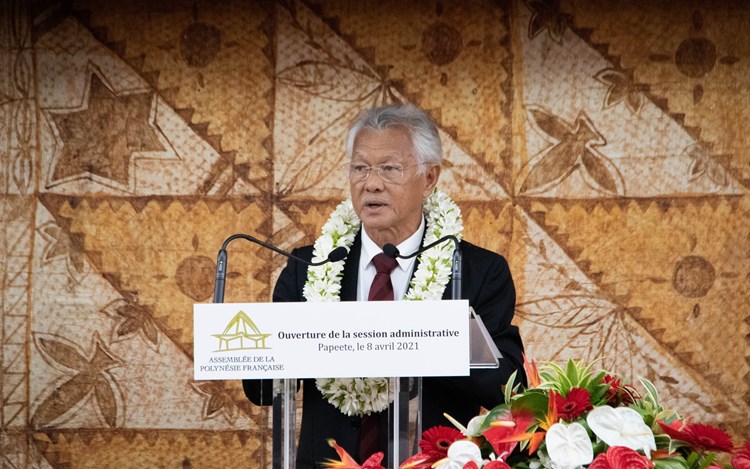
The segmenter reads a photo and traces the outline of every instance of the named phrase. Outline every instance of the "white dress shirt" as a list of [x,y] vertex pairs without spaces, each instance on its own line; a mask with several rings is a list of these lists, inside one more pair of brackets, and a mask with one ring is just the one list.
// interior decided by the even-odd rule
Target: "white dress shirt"
[[[363,226],[361,233],[361,248],[358,278],[357,301],[366,301],[369,295],[370,288],[376,274],[376,269],[372,261],[375,256],[383,251],[367,234]],[[401,300],[407,291],[417,257],[407,259],[397,258],[398,266],[391,272],[391,279],[394,290],[394,300]],[[396,246],[401,254],[411,254],[420,248],[425,228],[425,221],[423,216],[420,225],[414,234]]]

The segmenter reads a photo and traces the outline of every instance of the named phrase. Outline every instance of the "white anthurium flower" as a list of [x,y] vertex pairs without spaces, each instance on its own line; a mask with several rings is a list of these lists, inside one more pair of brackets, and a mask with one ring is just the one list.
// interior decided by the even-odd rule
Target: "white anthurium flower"
[[587,417],[587,423],[596,436],[610,446],[624,446],[636,451],[641,450],[650,459],[650,452],[656,449],[655,439],[652,430],[645,424],[641,415],[635,410],[625,407],[613,408],[609,406],[600,406],[590,411]]
[[447,452],[447,457],[435,463],[434,469],[463,469],[464,465],[472,461],[476,463],[478,467],[482,467],[483,463],[480,448],[473,442],[465,440],[459,440],[452,443]]
[[443,416],[451,422],[464,436],[469,437],[476,437],[481,435],[480,431],[483,424],[486,418],[487,414],[480,415],[476,416],[470,420],[466,427],[465,427],[451,416],[445,412]]
[[481,428],[484,423],[486,417],[486,413],[485,415],[476,416],[469,421],[466,428],[466,436],[478,436],[481,434],[480,431]]
[[587,431],[581,424],[575,422],[568,425],[560,423],[553,424],[547,432],[545,438],[545,442],[548,454],[553,463],[559,467],[572,468],[591,463],[593,459],[593,447]]

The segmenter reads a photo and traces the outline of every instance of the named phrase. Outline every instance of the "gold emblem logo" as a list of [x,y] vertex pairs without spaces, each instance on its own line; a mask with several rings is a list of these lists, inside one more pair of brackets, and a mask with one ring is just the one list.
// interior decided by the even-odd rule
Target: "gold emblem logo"
[[247,350],[266,349],[270,349],[266,345],[266,339],[272,334],[265,334],[261,332],[253,321],[243,311],[239,311],[231,320],[226,327],[222,334],[213,334],[219,341],[219,351]]

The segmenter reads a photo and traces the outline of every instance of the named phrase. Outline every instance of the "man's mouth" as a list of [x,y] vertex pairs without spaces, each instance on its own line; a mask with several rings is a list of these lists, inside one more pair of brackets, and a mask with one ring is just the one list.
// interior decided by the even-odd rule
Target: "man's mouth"
[[387,205],[385,202],[379,201],[368,201],[363,204],[364,207],[370,209],[377,209],[383,207]]

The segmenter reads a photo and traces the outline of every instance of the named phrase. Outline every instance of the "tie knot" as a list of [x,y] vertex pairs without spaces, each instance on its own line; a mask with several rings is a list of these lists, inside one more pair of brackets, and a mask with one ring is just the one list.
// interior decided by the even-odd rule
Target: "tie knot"
[[397,260],[388,256],[384,253],[380,253],[373,257],[372,261],[375,266],[377,273],[390,274],[395,268],[398,264]]

